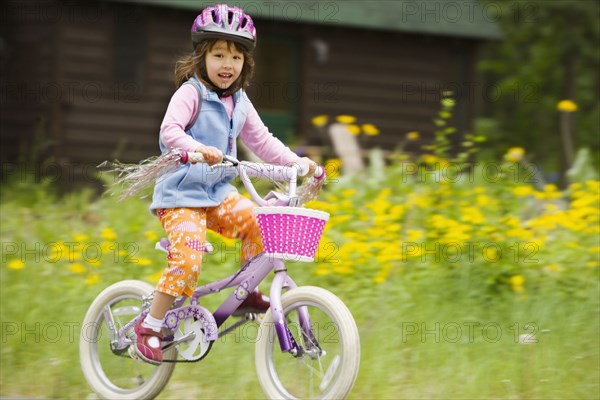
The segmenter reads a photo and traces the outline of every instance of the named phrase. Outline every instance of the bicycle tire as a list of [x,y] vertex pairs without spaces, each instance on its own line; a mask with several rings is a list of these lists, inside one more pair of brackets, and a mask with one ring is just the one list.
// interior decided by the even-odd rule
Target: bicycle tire
[[[121,310],[137,310],[137,302],[141,306],[141,298],[147,296],[155,289],[145,281],[127,280],[113,284],[102,291],[91,304],[84,319],[80,336],[80,364],[86,380],[94,392],[102,398],[107,399],[152,399],[160,393],[168,382],[175,367],[175,363],[166,363],[156,366],[134,360],[125,355],[121,356],[113,354],[110,348],[110,338],[103,337],[103,326],[106,333],[106,325],[103,312],[106,305],[115,305],[122,301],[126,304],[130,303],[134,305],[124,306]],[[164,353],[165,359],[175,359],[178,351],[174,348]],[[142,371],[150,377],[141,382],[144,377],[140,375]],[[135,374],[131,378],[127,377],[129,373]],[[112,378],[113,369],[118,369]],[[135,316],[134,311],[128,317]],[[104,361],[108,365],[101,365]]]
[[[255,350],[255,364],[259,381],[267,397],[274,399],[304,398],[339,399],[347,397],[351,390],[358,375],[360,360],[360,340],[358,330],[352,314],[342,301],[332,293],[319,287],[303,286],[289,291],[282,296],[282,306],[290,327],[290,318],[298,313],[292,312],[299,307],[308,307],[313,330],[321,348],[325,351],[324,355],[317,356],[317,366],[322,370],[307,365],[315,360],[310,360],[306,357],[302,360],[296,359],[290,354],[281,352],[275,331],[271,309],[267,312],[260,327]],[[326,388],[320,387],[316,390],[302,387],[305,382],[298,382],[304,375],[308,375],[306,379],[312,382],[315,374],[321,376],[321,386],[325,383],[325,379],[334,364],[333,377],[329,377],[331,385]],[[300,334],[294,336],[296,341],[306,348],[305,338]],[[286,363],[285,367],[278,370],[275,364],[279,359]],[[337,349],[337,343],[341,354],[336,356],[330,349],[333,344]],[[324,338],[319,338],[320,333],[329,332],[332,326],[333,331]],[[323,375],[323,362],[329,362],[329,366]],[[332,333],[336,333],[334,340],[328,340]],[[304,372],[302,364],[306,364],[308,372]],[[323,322],[329,318],[332,322]],[[287,379],[290,383],[281,382]]]

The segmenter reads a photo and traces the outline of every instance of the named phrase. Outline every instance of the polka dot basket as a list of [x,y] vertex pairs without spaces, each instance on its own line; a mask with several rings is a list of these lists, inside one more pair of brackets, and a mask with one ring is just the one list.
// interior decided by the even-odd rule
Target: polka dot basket
[[312,262],[314,259],[324,227],[329,217],[328,213],[316,210],[296,207],[271,207],[256,207],[253,212],[257,219],[261,233],[265,254],[274,257],[292,261]]

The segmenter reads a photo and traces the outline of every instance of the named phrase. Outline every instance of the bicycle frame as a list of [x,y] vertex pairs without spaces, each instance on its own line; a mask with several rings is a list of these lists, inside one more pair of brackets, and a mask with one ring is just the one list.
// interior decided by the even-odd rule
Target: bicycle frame
[[[282,290],[298,288],[288,273],[283,259],[270,256],[260,253],[249,261],[233,275],[198,287],[190,298],[190,306],[183,306],[187,298],[182,296],[176,300],[172,308],[165,317],[165,322],[174,319],[172,323],[167,322],[167,328],[175,329],[186,318],[193,317],[202,321],[206,339],[211,342],[219,338],[218,329],[237,309],[251,292],[274,270],[275,275],[270,288],[270,305],[276,332],[282,352],[288,352],[295,356],[299,355],[302,350],[295,341],[286,322],[281,300]],[[298,166],[286,167],[252,163],[240,163],[236,166],[241,180],[255,202],[261,206],[268,205],[267,201],[259,196],[248,176],[258,177],[267,176],[273,180],[282,180],[290,183],[286,205],[294,204],[296,192],[296,179],[299,170]],[[105,316],[111,335],[111,343],[115,352],[121,351],[133,343],[126,335],[147,313],[147,309],[127,323],[117,333],[114,327],[114,319],[108,306],[105,310]],[[213,313],[199,306],[199,298],[233,287],[237,287]],[[297,309],[303,335],[313,338],[309,316],[305,306]],[[151,300],[146,298],[147,306]]]

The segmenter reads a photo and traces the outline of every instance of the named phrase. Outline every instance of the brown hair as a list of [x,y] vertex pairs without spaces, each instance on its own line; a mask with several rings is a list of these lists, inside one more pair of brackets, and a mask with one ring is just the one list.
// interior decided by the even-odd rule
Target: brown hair
[[[218,93],[223,91],[211,83],[206,72],[206,53],[212,49],[219,39],[214,39],[210,38],[203,41],[198,44],[194,52],[185,56],[177,61],[175,67],[175,85],[177,89],[190,78],[195,75],[209,88]],[[241,73],[237,80],[224,93],[232,93],[240,89],[244,89],[248,87],[254,70],[254,60],[247,48],[234,41],[226,40],[228,48],[234,46],[236,50],[242,53],[244,57],[244,62]]]

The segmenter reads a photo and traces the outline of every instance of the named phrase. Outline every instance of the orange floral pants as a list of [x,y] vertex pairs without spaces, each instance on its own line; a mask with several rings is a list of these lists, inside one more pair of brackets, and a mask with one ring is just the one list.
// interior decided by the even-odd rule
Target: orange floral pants
[[255,218],[251,213],[256,204],[234,191],[217,207],[158,209],[158,216],[171,244],[169,250],[167,258],[167,266],[158,282],[156,290],[172,296],[191,296],[197,286],[202,264],[206,242],[206,230],[210,229],[228,238],[240,239],[242,243],[241,252],[241,265],[262,251],[262,243],[258,226]]

